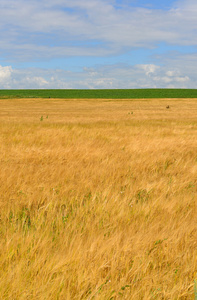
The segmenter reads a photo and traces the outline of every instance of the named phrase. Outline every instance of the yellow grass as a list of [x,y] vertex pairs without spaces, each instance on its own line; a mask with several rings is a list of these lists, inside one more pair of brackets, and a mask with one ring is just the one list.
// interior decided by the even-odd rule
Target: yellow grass
[[68,100],[38,99],[0,100],[0,299],[37,299],[41,300],[62,299],[194,299],[197,274],[197,99],[131,100]]

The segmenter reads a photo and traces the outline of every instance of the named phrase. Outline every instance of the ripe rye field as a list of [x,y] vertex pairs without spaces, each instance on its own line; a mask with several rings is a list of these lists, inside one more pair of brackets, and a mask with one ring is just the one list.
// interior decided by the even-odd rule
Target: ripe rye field
[[192,299],[197,298],[197,104],[197,99],[98,100],[28,99],[0,99],[0,112],[0,299],[37,299],[41,300],[116,299]]

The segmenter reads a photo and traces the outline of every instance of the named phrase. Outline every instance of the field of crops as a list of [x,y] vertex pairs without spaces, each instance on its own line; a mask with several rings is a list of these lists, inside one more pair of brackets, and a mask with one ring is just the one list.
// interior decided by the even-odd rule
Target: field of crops
[[0,98],[60,98],[71,99],[78,98],[89,99],[93,98],[102,99],[132,99],[155,98],[197,98],[197,89],[127,89],[113,89],[109,90],[105,89],[106,90],[0,90]]
[[197,101],[193,99],[159,100],[87,100],[37,99],[0,99],[0,271],[0,299],[65,300],[91,300],[148,299],[180,300],[197,298],[197,128]]

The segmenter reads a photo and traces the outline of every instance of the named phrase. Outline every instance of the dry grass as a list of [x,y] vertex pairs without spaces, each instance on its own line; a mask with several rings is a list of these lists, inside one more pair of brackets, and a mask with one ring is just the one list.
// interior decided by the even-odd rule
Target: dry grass
[[16,100],[0,100],[0,271],[0,299],[37,299],[41,300],[62,299],[194,299],[194,283],[197,278],[197,112],[197,100],[186,99],[178,100],[87,100],[56,100],[30,99]]

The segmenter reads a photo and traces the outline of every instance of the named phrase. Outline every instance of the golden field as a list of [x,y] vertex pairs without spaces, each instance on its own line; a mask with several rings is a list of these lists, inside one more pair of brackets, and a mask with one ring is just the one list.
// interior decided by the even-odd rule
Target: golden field
[[37,299],[41,300],[116,299],[197,299],[197,103],[197,99],[114,100],[0,99],[0,299]]

